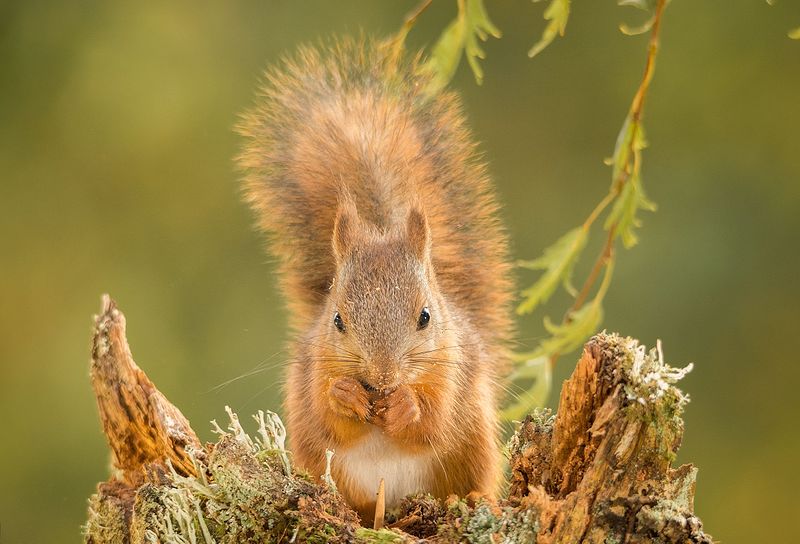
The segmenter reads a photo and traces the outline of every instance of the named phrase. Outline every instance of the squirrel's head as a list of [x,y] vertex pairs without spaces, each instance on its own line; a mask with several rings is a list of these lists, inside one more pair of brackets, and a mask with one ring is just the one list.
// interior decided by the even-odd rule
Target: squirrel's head
[[336,264],[336,270],[318,332],[322,333],[325,341],[310,344],[319,346],[324,354],[320,364],[332,374],[349,375],[359,380],[367,389],[379,391],[390,390],[403,383],[411,383],[420,376],[445,370],[451,366],[455,351],[456,338],[441,294],[438,289],[430,255],[431,247],[431,234],[424,212],[412,207],[398,223],[383,233],[362,222],[353,205],[344,204],[339,209],[333,231],[332,249]]

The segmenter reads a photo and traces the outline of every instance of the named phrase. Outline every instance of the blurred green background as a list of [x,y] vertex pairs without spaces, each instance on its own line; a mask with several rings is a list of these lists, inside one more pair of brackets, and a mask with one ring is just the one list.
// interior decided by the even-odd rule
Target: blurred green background
[[[272,269],[239,196],[232,160],[239,143],[232,130],[238,112],[249,106],[261,69],[297,44],[340,33],[395,31],[413,1],[265,2],[3,2],[0,6],[0,349],[0,543],[79,542],[87,498],[107,475],[108,457],[87,375],[91,317],[108,291],[127,315],[133,355],[164,393],[188,416],[203,439],[212,439],[207,421],[223,417],[226,403],[244,415],[261,408],[279,408],[285,317]],[[800,324],[800,250],[800,45],[785,34],[800,23],[799,2],[675,0],[665,14],[660,58],[646,113],[645,187],[660,211],[644,215],[641,245],[620,255],[603,325],[652,345],[661,337],[670,363],[697,365],[681,386],[692,395],[680,459],[700,466],[696,507],[709,532],[725,543],[787,541],[800,514],[797,467],[800,366],[794,341]],[[517,257],[531,258],[569,228],[579,224],[607,189],[611,173],[601,160],[609,154],[643,69],[646,38],[621,36],[617,23],[642,21],[642,14],[609,1],[576,2],[566,36],[532,61],[524,54],[541,32],[543,5],[517,0],[486,4],[505,37],[486,43],[485,84],[478,88],[464,65],[454,82],[494,174]],[[455,12],[454,2],[439,1],[423,16],[410,41],[419,47],[433,41]],[[542,332],[540,313],[519,323],[522,342],[532,347]],[[574,353],[558,362],[555,389],[573,368]],[[215,389],[269,359],[268,371]],[[546,309],[558,317],[568,301],[557,296]],[[591,261],[591,247],[576,273],[582,278]]]

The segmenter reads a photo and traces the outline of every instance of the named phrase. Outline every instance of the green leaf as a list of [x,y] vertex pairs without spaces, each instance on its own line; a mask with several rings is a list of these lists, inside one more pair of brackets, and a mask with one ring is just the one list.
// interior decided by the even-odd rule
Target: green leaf
[[545,271],[535,283],[522,292],[524,299],[517,308],[517,314],[524,314],[532,312],[539,304],[547,301],[561,282],[568,291],[574,291],[570,284],[573,268],[586,244],[587,238],[587,231],[580,226],[569,231],[544,251],[543,255],[537,259],[530,261],[523,261],[518,264],[528,269]]
[[612,257],[606,262],[604,276],[600,286],[594,298],[588,303],[577,311],[571,312],[561,324],[556,325],[549,318],[545,318],[544,325],[551,336],[541,341],[535,350],[524,357],[533,359],[544,357],[549,359],[558,354],[566,354],[580,347],[590,336],[596,332],[603,318],[603,301],[613,275],[614,261]]
[[621,177],[624,171],[629,168],[631,162],[631,154],[636,153],[645,147],[645,143],[640,124],[632,122],[630,113],[626,118],[615,142],[615,148],[612,157],[606,163],[613,165],[612,174],[612,190]]
[[[564,35],[570,12],[570,0],[551,0],[544,13],[544,19],[549,21],[543,32],[541,37],[537,43],[529,50],[528,55],[531,58],[537,55],[553,42],[556,37]],[[532,0],[537,3],[540,0]]]
[[643,126],[638,122],[634,122],[629,113],[617,138],[613,157],[609,160],[613,167],[612,172],[612,191],[622,183],[622,190],[615,200],[613,207],[606,220],[604,226],[606,230],[616,225],[614,236],[621,237],[625,247],[630,248],[639,242],[634,230],[642,225],[638,215],[638,210],[655,211],[656,205],[647,198],[642,187],[640,173],[641,152],[646,146]]
[[465,50],[467,60],[472,70],[477,83],[482,85],[483,77],[483,72],[478,59],[485,59],[485,52],[480,46],[480,41],[487,41],[489,34],[495,38],[500,38],[502,34],[498,28],[491,22],[489,18],[482,0],[467,0],[466,7],[466,11],[468,26],[468,31],[466,35]]
[[625,248],[631,248],[639,242],[635,230],[641,226],[641,221],[637,215],[639,210],[655,211],[657,205],[647,198],[643,190],[639,176],[635,175],[628,180],[621,193],[617,198],[611,211],[607,218],[604,226],[607,230],[616,224],[615,236],[621,237]]
[[511,381],[522,379],[534,379],[530,388],[517,396],[514,401],[502,411],[501,417],[507,421],[520,420],[535,408],[544,406],[550,392],[552,384],[552,369],[549,359],[545,357],[527,360],[516,369],[511,377]]
[[466,52],[467,60],[474,74],[477,83],[481,85],[483,78],[483,72],[478,60],[485,58],[485,53],[480,45],[480,41],[486,41],[489,35],[499,39],[501,32],[490,20],[482,0],[460,0],[459,5],[459,12],[456,18],[445,29],[433,49],[430,58],[421,66],[422,71],[430,73],[431,79],[428,89],[428,93],[435,94],[445,87],[452,79],[455,74],[461,60],[462,54]]
[[560,324],[554,324],[549,318],[545,318],[544,325],[551,337],[543,340],[533,355],[539,357],[544,356],[549,357],[557,353],[562,354],[570,353],[582,345],[590,336],[596,332],[603,318],[603,309],[601,301],[596,299],[571,314],[568,322]]
[[433,49],[431,56],[421,69],[431,73],[432,78],[429,85],[429,90],[433,95],[444,88],[452,79],[459,65],[462,53],[466,28],[466,19],[461,14],[446,27]]

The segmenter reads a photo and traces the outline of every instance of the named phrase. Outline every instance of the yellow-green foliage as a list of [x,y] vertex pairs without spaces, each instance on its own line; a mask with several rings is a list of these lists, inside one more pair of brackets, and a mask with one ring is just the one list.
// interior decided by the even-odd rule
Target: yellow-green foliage
[[[512,419],[526,413],[534,406],[543,404],[549,392],[552,366],[560,355],[574,351],[592,334],[596,332],[603,320],[603,301],[611,280],[615,256],[614,245],[619,238],[625,248],[632,248],[638,241],[636,230],[641,226],[640,211],[655,211],[655,205],[645,196],[641,176],[642,151],[646,146],[641,118],[645,99],[653,73],[660,17],[669,0],[621,0],[618,4],[636,7],[651,14],[648,20],[637,28],[621,25],[620,29],[628,35],[652,30],[644,78],[637,91],[617,139],[613,155],[608,161],[612,168],[612,180],[610,190],[581,225],[570,230],[544,251],[540,258],[519,262],[521,267],[543,272],[536,281],[521,292],[522,299],[517,309],[519,314],[531,313],[540,305],[547,302],[560,285],[576,300],[564,313],[559,323],[545,316],[544,326],[548,334],[531,353],[520,354],[518,367],[511,378],[532,381],[532,385],[505,410],[504,415]],[[500,38],[501,32],[490,20],[482,0],[458,0],[458,15],[443,32],[422,68],[430,77],[430,92],[437,92],[447,85],[455,73],[464,52],[478,84],[483,80],[483,72],[478,61],[486,56],[479,43],[490,35]],[[579,290],[572,285],[573,270],[590,237],[594,223],[605,212],[606,243],[591,272]],[[532,57],[540,53],[559,35],[564,34],[570,13],[570,0],[551,0],[543,14],[548,23],[540,39],[528,53]],[[410,18],[390,43],[400,48],[421,10]],[[602,280],[590,300],[590,295],[602,271]]]
[[447,85],[455,74],[463,54],[465,54],[477,83],[481,85],[483,78],[483,72],[478,59],[485,59],[485,53],[480,45],[480,41],[486,41],[490,35],[498,39],[501,35],[498,28],[490,21],[482,0],[458,0],[458,15],[445,29],[434,46],[428,59],[420,69],[431,74],[430,92],[436,93]]
[[542,256],[534,260],[522,261],[518,264],[524,268],[531,270],[544,270],[539,280],[522,292],[523,299],[516,311],[520,314],[533,312],[542,303],[546,303],[561,283],[570,294],[575,295],[576,291],[572,283],[572,273],[577,260],[586,245],[588,231],[580,226],[569,231],[556,242],[545,250]]
[[[570,0],[551,0],[544,13],[544,18],[549,21],[539,41],[529,50],[528,55],[530,57],[536,56],[552,43],[556,36],[563,36],[565,32],[570,12]],[[538,2],[541,0],[532,0]]]
[[[645,196],[641,179],[642,150],[646,146],[641,118],[645,97],[653,74],[657,26],[653,27],[666,5],[666,1],[652,2],[641,0],[631,0],[620,3],[654,11],[651,19],[644,25],[645,29],[653,28],[654,35],[649,51],[644,79],[637,92],[618,136],[612,157],[607,162],[612,167],[611,184],[609,191],[593,210],[581,226],[573,229],[544,251],[543,257],[522,263],[524,268],[545,270],[535,283],[522,292],[523,299],[518,308],[518,313],[529,313],[550,297],[560,283],[575,300],[558,325],[546,316],[544,324],[549,336],[541,340],[537,348],[522,359],[548,358],[552,364],[561,355],[575,350],[592,334],[598,330],[603,318],[603,301],[609,287],[615,260],[614,244],[620,238],[625,248],[632,248],[638,241],[635,229],[641,226],[639,210],[654,211],[656,206]],[[572,271],[585,246],[595,221],[603,213],[607,213],[603,228],[607,231],[605,245],[583,287],[578,292],[572,285]],[[602,269],[603,278],[593,297],[588,300],[592,287]],[[520,405],[515,411],[523,413],[531,407],[522,398],[516,402]],[[623,31],[632,32],[624,26]]]

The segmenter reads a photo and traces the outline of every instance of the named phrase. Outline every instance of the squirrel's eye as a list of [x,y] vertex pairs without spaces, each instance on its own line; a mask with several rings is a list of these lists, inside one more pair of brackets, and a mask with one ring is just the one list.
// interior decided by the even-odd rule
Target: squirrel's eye
[[421,312],[418,321],[418,330],[421,330],[427,327],[430,321],[430,313],[428,308],[424,307]]
[[340,332],[345,332],[345,326],[343,321],[338,311],[334,314],[334,318],[333,320],[336,327]]

